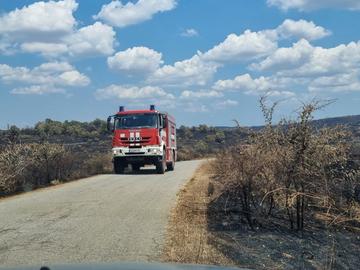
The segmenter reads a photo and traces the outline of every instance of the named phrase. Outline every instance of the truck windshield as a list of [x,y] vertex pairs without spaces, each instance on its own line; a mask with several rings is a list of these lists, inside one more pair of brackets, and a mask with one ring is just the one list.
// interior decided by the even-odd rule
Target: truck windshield
[[157,120],[158,118],[156,114],[134,114],[130,115],[118,116],[115,121],[116,129],[120,129],[139,128],[157,128]]

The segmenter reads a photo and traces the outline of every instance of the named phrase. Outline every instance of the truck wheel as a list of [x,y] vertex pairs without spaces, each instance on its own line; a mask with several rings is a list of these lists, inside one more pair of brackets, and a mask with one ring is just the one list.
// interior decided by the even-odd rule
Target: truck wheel
[[124,162],[120,162],[122,161],[118,159],[114,159],[114,170],[115,174],[123,174],[125,169],[125,167],[123,163]]
[[170,162],[167,166],[167,170],[169,171],[173,171],[175,168],[175,153],[173,153],[171,164]]
[[156,165],[156,170],[158,174],[163,174],[165,173],[166,165],[166,156],[165,151],[164,149],[164,153],[162,159],[163,160],[158,161]]

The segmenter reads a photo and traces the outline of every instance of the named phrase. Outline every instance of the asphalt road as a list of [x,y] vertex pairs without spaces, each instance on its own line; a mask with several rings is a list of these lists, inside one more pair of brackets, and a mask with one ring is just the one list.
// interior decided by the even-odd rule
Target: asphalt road
[[167,222],[170,210],[175,204],[176,194],[179,189],[192,175],[202,161],[189,161],[187,162],[178,162],[174,172],[168,172],[164,175],[158,175],[152,170],[147,169],[139,174],[121,175],[101,175],[0,200],[0,266],[7,266],[77,263],[136,261],[157,261],[163,245]]

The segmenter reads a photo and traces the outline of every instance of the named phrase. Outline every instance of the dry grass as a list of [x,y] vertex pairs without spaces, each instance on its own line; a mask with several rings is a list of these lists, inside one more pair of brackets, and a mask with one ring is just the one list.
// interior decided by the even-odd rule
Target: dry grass
[[176,206],[172,211],[170,221],[168,227],[168,233],[165,246],[163,253],[163,260],[167,262],[223,265],[234,265],[232,261],[226,257],[215,247],[211,243],[211,236],[208,232],[207,227],[207,208],[209,201],[208,190],[210,179],[208,172],[210,164],[205,162],[197,171],[194,176],[179,192]]

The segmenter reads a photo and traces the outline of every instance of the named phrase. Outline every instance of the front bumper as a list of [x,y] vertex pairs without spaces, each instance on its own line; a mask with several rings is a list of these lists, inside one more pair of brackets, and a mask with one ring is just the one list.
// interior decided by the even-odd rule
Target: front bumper
[[136,157],[162,157],[163,155],[163,148],[160,146],[143,146],[140,148],[118,147],[116,147],[112,148],[113,158]]

